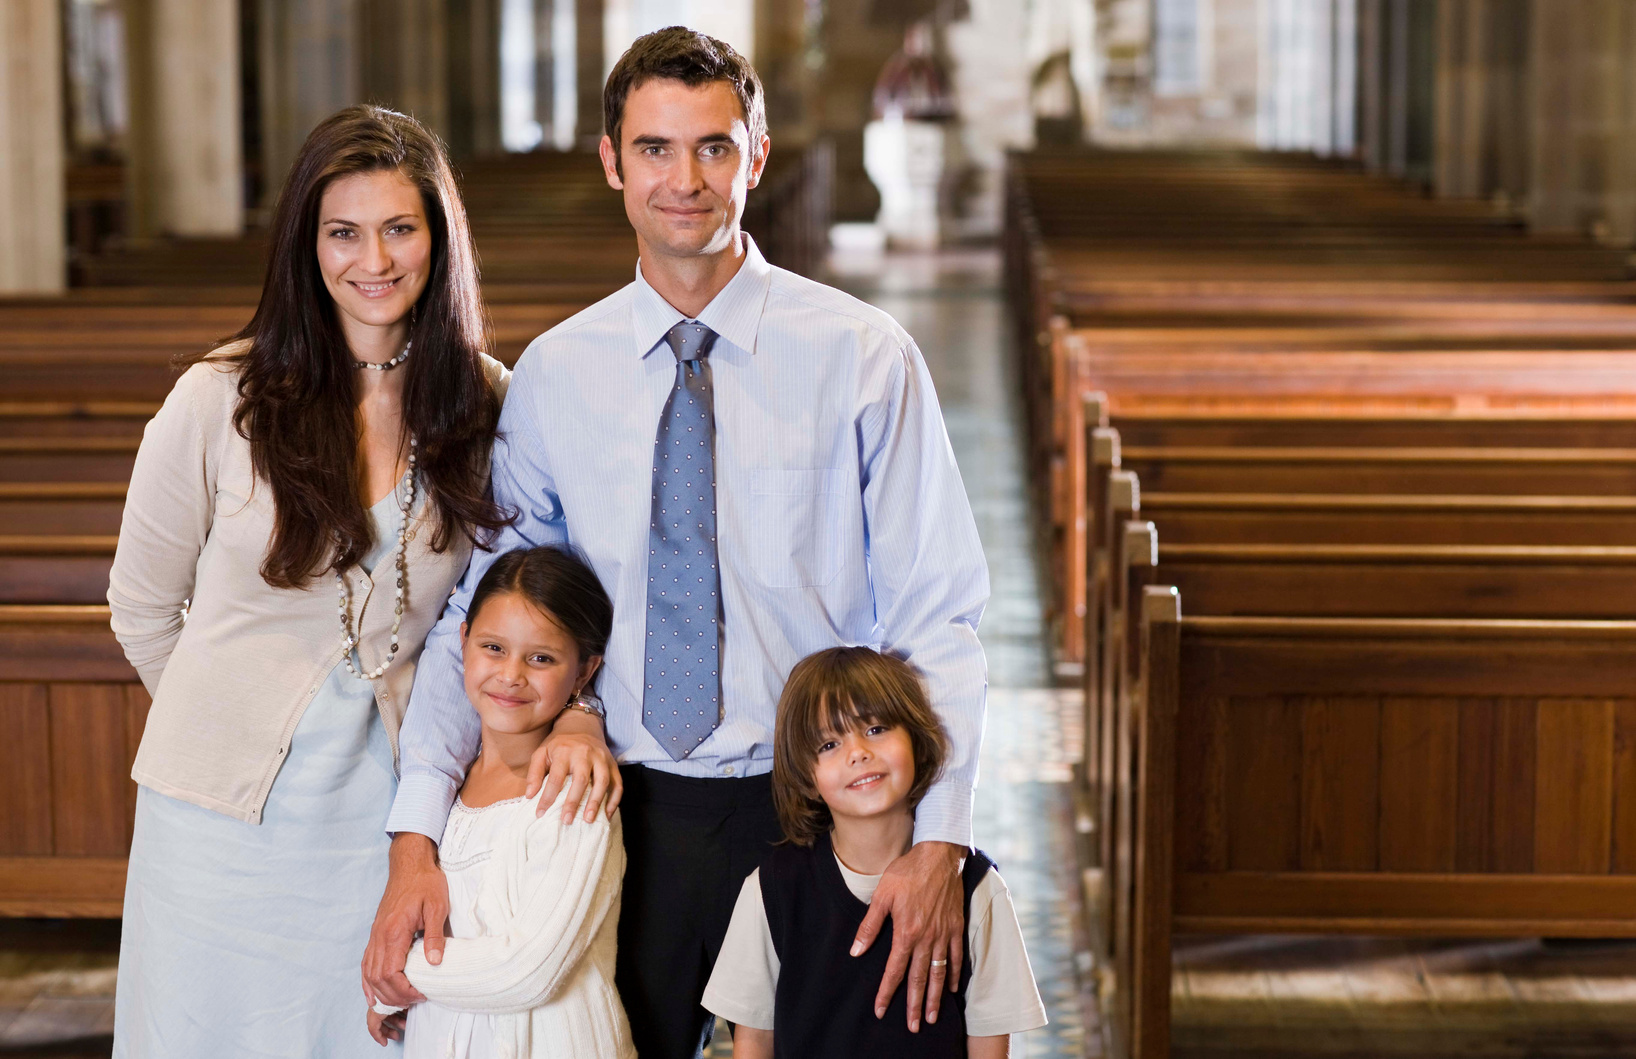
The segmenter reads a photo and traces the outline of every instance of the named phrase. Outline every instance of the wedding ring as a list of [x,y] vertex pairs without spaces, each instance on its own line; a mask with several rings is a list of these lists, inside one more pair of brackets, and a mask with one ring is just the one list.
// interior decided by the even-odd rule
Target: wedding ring
[[946,959],[941,960],[935,960],[931,961],[931,966],[935,968],[938,967],[942,967],[947,965],[949,961]]

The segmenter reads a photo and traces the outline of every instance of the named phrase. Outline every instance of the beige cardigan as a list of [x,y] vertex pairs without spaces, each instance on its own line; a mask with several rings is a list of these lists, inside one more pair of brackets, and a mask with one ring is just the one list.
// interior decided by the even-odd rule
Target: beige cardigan
[[[114,632],[154,701],[132,770],[132,779],[166,795],[257,824],[302,713],[342,657],[334,580],[322,575],[302,589],[272,589],[258,573],[272,532],[273,503],[269,487],[253,478],[249,444],[233,426],[238,374],[224,365],[206,361],[185,372],[143,434],[129,489],[108,591]],[[407,588],[398,659],[374,685],[376,702],[394,750],[422,645],[470,558],[470,543],[458,532],[442,555],[431,551],[432,528],[417,517],[407,552]],[[357,566],[350,573],[354,620],[360,624],[359,658],[368,669],[384,660],[393,622],[395,575],[383,569],[379,585]],[[510,374],[498,362],[485,358],[485,366],[503,399]]]

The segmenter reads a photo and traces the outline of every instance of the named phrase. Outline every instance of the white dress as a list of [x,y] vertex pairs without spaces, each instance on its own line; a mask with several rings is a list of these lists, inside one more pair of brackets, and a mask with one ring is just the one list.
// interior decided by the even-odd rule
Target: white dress
[[[139,787],[126,891],[116,998],[114,1057],[129,1059],[373,1059],[400,1053],[397,1044],[385,1051],[368,1036],[360,964],[388,872],[386,819],[397,787],[393,753],[370,686],[338,664],[305,710],[292,737],[289,753],[270,790],[259,826]],[[395,491],[372,509],[378,544],[361,564],[367,571],[388,558],[396,541],[401,516]]]
[[631,1059],[635,1056],[627,1021],[614,984],[621,885],[625,862],[619,817],[562,823],[564,793],[546,813],[537,817],[535,799],[512,799],[475,810],[456,800],[438,849],[449,885],[450,935],[442,962],[435,967],[426,962],[418,940],[411,952],[405,973],[429,1001],[408,1009],[404,1059]]

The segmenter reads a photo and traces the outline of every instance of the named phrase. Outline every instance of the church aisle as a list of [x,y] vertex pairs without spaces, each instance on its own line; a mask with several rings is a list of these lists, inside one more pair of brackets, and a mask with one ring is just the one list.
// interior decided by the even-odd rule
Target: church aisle
[[1037,1059],[1101,1054],[1088,1035],[1074,953],[1083,949],[1075,867],[1070,773],[1081,744],[1079,691],[1052,687],[1024,464],[1021,407],[1006,351],[1012,333],[1005,316],[998,256],[991,252],[954,252],[931,257],[889,257],[882,268],[836,260],[837,284],[892,314],[914,336],[928,362],[989,564],[993,594],[979,630],[991,673],[988,712],[974,822],[976,843],[996,861],[1012,892],[1050,1025],[1013,1042],[1013,1057]]

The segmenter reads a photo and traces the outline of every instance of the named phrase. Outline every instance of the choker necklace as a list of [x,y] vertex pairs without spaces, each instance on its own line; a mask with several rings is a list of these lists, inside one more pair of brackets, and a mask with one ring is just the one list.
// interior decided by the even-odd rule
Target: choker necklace
[[342,631],[343,660],[349,672],[363,680],[379,679],[392,664],[399,649],[399,636],[406,596],[406,550],[409,532],[410,514],[414,504],[417,477],[416,454],[417,439],[411,434],[407,469],[401,481],[399,504],[401,519],[393,558],[396,571],[396,588],[394,614],[390,642],[385,661],[372,670],[363,673],[354,665],[352,657],[362,631],[360,619],[358,630],[353,631],[350,613],[350,593],[347,582],[340,572],[335,573],[338,596],[338,615]]
[[383,363],[376,363],[354,360],[355,368],[373,370],[385,372],[405,362],[409,356],[412,345],[412,338],[405,346],[401,353]]

